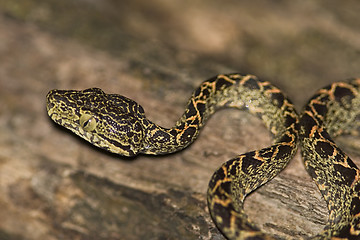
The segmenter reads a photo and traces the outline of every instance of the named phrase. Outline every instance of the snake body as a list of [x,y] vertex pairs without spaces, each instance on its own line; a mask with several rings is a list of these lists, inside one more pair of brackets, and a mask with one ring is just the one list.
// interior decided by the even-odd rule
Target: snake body
[[224,163],[213,175],[210,181],[208,191],[208,206],[213,220],[222,233],[229,239],[264,240],[274,238],[263,233],[247,218],[243,208],[245,197],[250,193],[276,176],[294,155],[300,142],[306,168],[318,186],[327,203],[329,210],[329,221],[323,232],[311,239],[360,239],[360,229],[359,170],[349,157],[336,146],[330,136],[357,132],[356,120],[360,111],[359,79],[349,83],[339,83],[320,90],[309,102],[305,108],[300,120],[292,103],[280,90],[269,83],[251,75],[228,74],[218,75],[205,81],[194,91],[182,116],[172,129],[163,128],[147,119],[142,107],[134,101],[123,96],[114,94],[107,94],[97,88],[86,89],[82,91],[70,90],[51,90],[47,96],[47,110],[50,118],[96,146],[124,156],[134,156],[138,154],[165,154],[178,151],[186,147],[194,141],[207,120],[216,110],[226,107],[230,107],[248,111],[261,119],[272,134],[275,142],[269,147],[240,155]]
[[360,128],[360,122],[358,121],[360,116],[360,79],[355,79],[348,82],[340,82],[334,83],[320,90],[313,96],[305,107],[300,120],[300,129],[299,133],[303,159],[306,169],[317,185],[327,204],[329,211],[329,217],[327,225],[322,233],[313,239],[350,239],[355,240],[360,238],[360,171],[350,158],[336,145],[332,138],[340,135],[347,134],[358,135]]

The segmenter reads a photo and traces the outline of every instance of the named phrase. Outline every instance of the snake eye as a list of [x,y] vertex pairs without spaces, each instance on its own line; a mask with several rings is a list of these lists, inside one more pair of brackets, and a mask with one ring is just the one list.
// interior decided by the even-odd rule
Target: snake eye
[[97,124],[96,120],[93,115],[87,114],[83,114],[80,118],[80,125],[85,131],[89,131],[89,132],[94,130],[95,129]]

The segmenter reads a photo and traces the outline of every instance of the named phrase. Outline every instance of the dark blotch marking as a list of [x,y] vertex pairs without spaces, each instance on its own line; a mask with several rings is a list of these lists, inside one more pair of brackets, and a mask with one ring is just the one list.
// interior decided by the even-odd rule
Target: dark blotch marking
[[188,112],[187,110],[185,117],[188,118],[197,114],[197,112],[195,106],[194,107],[193,102],[190,102],[187,108],[188,108]]
[[203,103],[197,103],[197,108],[199,112],[200,116],[201,117],[202,117],[205,111],[206,107],[204,106],[207,106]]
[[222,182],[220,187],[227,193],[230,195],[231,193],[231,182],[227,181],[228,182]]
[[219,223],[216,224],[219,225],[220,229],[225,228],[230,226],[230,221],[231,217],[230,214],[230,210],[233,208],[229,209],[228,207],[224,207],[223,205],[219,204],[215,204],[213,210],[213,214],[216,216],[222,216],[222,218],[223,222],[221,224]]
[[177,131],[174,129],[173,129],[169,132],[172,136],[176,136],[177,135]]
[[343,227],[338,233],[337,235],[336,233],[336,237],[342,238],[346,237],[347,240],[355,239],[358,240],[358,238],[351,238],[349,234],[351,226],[349,225],[347,225]]
[[327,109],[326,105],[322,104],[313,103],[312,105],[315,111],[320,115],[325,116],[326,112],[327,114]]
[[278,159],[282,159],[289,155],[289,154],[292,150],[292,148],[291,147],[286,145],[283,145],[278,147],[278,151],[276,157]]
[[202,96],[201,99],[203,100],[207,99],[210,95],[210,91],[208,89],[204,89],[202,92]]
[[279,140],[278,142],[284,142],[288,143],[294,140],[293,139],[291,136],[284,134]]
[[198,125],[199,123],[199,119],[197,118],[193,120],[190,120],[186,121],[186,124],[189,125]]
[[218,78],[216,82],[215,89],[218,90],[219,90],[225,87],[231,86],[233,83],[226,80],[227,79],[222,78]]
[[259,166],[263,164],[263,161],[255,159],[253,156],[254,156],[254,152],[249,152],[251,153],[247,153],[245,157],[242,160],[242,164],[241,168],[242,170],[245,174],[249,174],[251,172],[248,170],[252,169],[255,169],[259,167]]
[[[181,130],[185,128],[185,122],[181,122],[180,125],[177,126],[177,129]],[[177,132],[173,132],[174,134],[173,133],[174,136],[178,133],[175,129],[173,130]]]
[[198,130],[194,127],[188,127],[183,133],[181,137],[181,142],[183,143],[187,143],[191,141],[193,136],[194,136],[197,131]]
[[327,142],[319,141],[315,146],[315,150],[319,153],[321,157],[326,158],[332,156],[334,152],[334,149],[332,145]]
[[239,166],[239,162],[237,161],[233,161],[236,162],[232,164],[229,170],[230,170],[229,173],[230,171],[230,175],[235,176],[236,176],[238,172],[237,170]]
[[338,88],[337,86],[334,92],[335,99],[338,100],[345,96],[350,96],[348,97],[353,98],[355,97],[350,89],[338,86]]
[[273,157],[273,154],[274,152],[272,148],[268,149],[269,148],[262,150],[261,149],[260,154],[261,156],[266,159],[269,159]]
[[360,212],[360,200],[357,196],[356,198],[353,198],[351,204],[351,214],[355,215],[356,214]]
[[243,85],[244,85],[244,87],[251,89],[260,89],[260,88],[258,84],[258,80],[257,80],[253,78],[249,78]]
[[348,186],[350,186],[353,182],[356,176],[356,171],[353,169],[348,168],[338,164],[334,164],[334,168],[338,173],[342,173],[341,174],[344,179],[344,182],[340,182],[340,184],[344,184]]
[[296,118],[293,117],[289,115],[286,115],[285,124],[286,127],[291,126],[291,125],[296,123]]
[[303,127],[304,132],[302,133],[300,130],[300,134],[304,134],[301,137],[307,138],[310,135],[312,127],[317,124],[315,120],[310,116],[307,114],[305,114],[301,117],[300,122],[300,126],[304,126]]
[[340,162],[344,162],[344,155],[342,154],[336,154],[334,159],[336,160],[334,161]]
[[273,101],[276,105],[276,106],[280,108],[283,105],[285,97],[284,96],[282,93],[273,93],[272,92],[271,97]]

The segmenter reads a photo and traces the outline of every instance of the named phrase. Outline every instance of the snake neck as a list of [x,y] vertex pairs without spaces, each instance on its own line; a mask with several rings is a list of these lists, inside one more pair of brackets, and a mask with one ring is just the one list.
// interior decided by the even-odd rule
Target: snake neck
[[[235,75],[219,75],[215,77],[203,82],[193,93],[189,100],[185,111],[181,117],[172,128],[164,128],[148,120],[145,130],[145,137],[143,142],[143,146],[140,152],[147,154],[166,154],[175,152],[184,149],[196,139],[201,129],[205,124],[209,117],[218,109],[226,106],[230,102],[234,102],[235,98],[239,100],[238,93],[235,92],[240,81],[245,76]],[[240,107],[241,103],[235,103],[236,107]]]
[[203,112],[199,110],[199,106],[193,100],[193,96],[189,101],[187,109],[180,119],[177,122],[174,127],[170,128],[165,128],[154,123],[149,120],[143,125],[146,126],[144,136],[143,146],[140,152],[146,154],[160,155],[161,154],[167,154],[182,150],[192,143],[197,137],[202,127],[205,123],[208,118],[215,110],[214,106],[210,106],[207,102]]

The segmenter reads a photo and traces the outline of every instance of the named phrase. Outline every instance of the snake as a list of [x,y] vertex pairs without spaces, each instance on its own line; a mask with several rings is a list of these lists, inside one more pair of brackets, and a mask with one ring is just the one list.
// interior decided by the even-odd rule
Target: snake
[[345,82],[336,82],[319,90],[309,101],[304,108],[300,120],[300,125],[299,134],[302,156],[304,160],[304,164],[307,171],[318,187],[327,204],[329,212],[329,219],[322,233],[313,239],[346,239],[353,240],[360,239],[360,171],[356,165],[345,152],[340,149],[333,140],[336,136],[345,135],[359,135],[360,125],[360,79],[352,79]]
[[241,154],[225,162],[215,171],[210,180],[207,192],[208,209],[216,226],[228,240],[268,240],[277,238],[264,233],[248,217],[244,210],[244,201],[248,195],[272,179],[285,168],[300,146],[306,169],[317,185],[328,206],[329,216],[327,224],[322,232],[306,239],[316,239],[351,240],[360,239],[360,200],[359,196],[360,184],[360,171],[352,161],[335,143],[331,138],[346,134],[358,134],[359,125],[356,120],[360,117],[360,78],[347,82],[338,82],[319,90],[310,100],[299,115],[289,98],[278,88],[269,82],[260,79],[253,75],[234,74],[219,74],[203,82],[193,92],[183,114],[172,128],[164,128],[146,118],[144,109],[137,102],[118,94],[108,94],[98,88],[91,88],[83,90],[51,90],[47,95],[47,113],[54,122],[66,128],[95,146],[123,156],[133,157],[139,154],[161,155],[180,151],[193,143],[211,115],[222,108],[233,108],[249,112],[261,120],[274,138],[271,146]]

